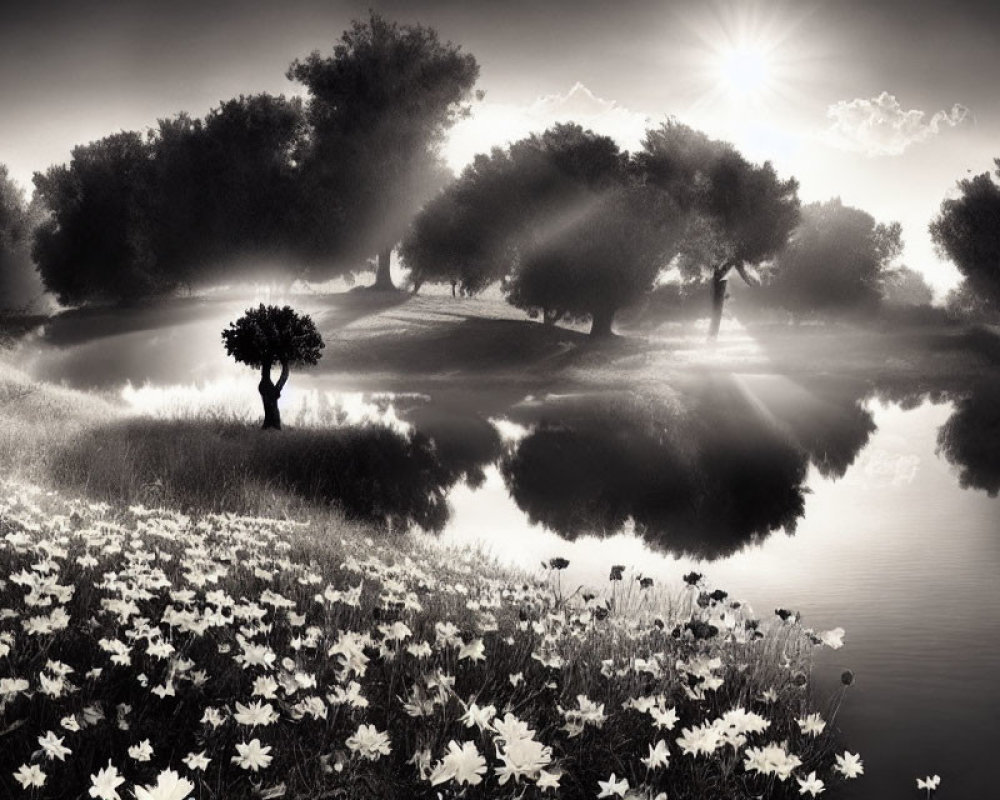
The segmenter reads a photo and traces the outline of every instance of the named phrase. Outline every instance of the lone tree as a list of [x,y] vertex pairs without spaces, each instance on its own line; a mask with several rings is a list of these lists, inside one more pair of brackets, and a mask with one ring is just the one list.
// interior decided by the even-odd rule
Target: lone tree
[[[262,370],[258,388],[264,407],[263,429],[281,430],[281,424],[278,400],[287,381],[290,367],[294,365],[316,365],[325,345],[309,315],[299,315],[291,307],[261,306],[247,310],[244,315],[222,332],[222,337],[227,353],[238,362]],[[271,369],[280,364],[280,375],[276,383],[271,380]]]
[[542,316],[549,324],[559,319],[591,320],[590,336],[594,338],[610,337],[616,312],[652,289],[657,276],[676,250],[677,231],[666,224],[677,215],[655,212],[665,199],[662,194],[640,185],[621,185],[598,195],[572,218],[524,247],[519,263],[505,284],[506,300],[513,305]]
[[[930,234],[941,252],[953,262],[964,277],[968,292],[976,305],[986,309],[1000,310],[1000,183],[987,172],[958,182],[959,196],[944,200],[939,215],[930,223]],[[997,159],[995,176],[1000,179],[1000,159]]]
[[449,174],[440,153],[446,131],[467,112],[479,71],[475,58],[450,42],[442,43],[434,29],[422,26],[398,25],[373,12],[366,21],[356,21],[335,46],[331,57],[324,57],[317,51],[291,65],[286,76],[303,84],[310,93],[306,114],[311,128],[311,141],[302,162],[305,195],[312,201],[303,217],[307,226],[303,234],[311,261],[330,264],[332,273],[359,258],[377,255],[376,288],[393,289],[389,268],[391,253],[418,209],[447,181]]
[[755,283],[748,269],[774,257],[785,245],[799,218],[798,185],[796,179],[781,180],[769,161],[761,165],[751,163],[729,143],[710,139],[703,133],[672,120],[646,133],[642,149],[635,157],[636,168],[648,183],[666,192],[687,216],[688,227],[679,262],[681,273],[688,280],[710,280],[712,297],[711,338],[718,337],[729,274],[734,269],[749,286]]

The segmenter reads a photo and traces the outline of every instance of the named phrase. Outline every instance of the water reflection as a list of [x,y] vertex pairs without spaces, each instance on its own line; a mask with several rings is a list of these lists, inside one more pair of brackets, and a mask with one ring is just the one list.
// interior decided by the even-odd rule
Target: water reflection
[[995,497],[1000,493],[1000,382],[981,383],[956,400],[954,413],[939,430],[937,439],[939,451],[959,470],[959,480],[962,487],[980,489]]
[[657,549],[714,558],[731,552],[778,529],[793,530],[804,509],[803,487],[809,462],[806,454],[777,423],[756,404],[742,385],[732,379],[707,380],[678,408],[630,394],[571,398],[516,412],[520,420],[534,412],[539,418],[533,430],[502,463],[502,472],[513,499],[531,519],[571,539],[583,535],[615,533],[631,518],[638,534]]

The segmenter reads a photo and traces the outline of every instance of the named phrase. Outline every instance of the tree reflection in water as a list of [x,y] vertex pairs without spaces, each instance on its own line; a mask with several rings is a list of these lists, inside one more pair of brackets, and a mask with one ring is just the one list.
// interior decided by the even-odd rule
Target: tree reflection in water
[[946,423],[938,431],[938,449],[959,471],[959,480],[962,487],[980,489],[995,497],[1000,493],[1000,382],[982,382],[955,401],[955,411]]

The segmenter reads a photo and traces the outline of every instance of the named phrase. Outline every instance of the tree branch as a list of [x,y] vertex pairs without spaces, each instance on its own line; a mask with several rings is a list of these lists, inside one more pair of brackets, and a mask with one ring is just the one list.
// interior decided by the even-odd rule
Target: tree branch
[[289,366],[287,361],[281,361],[281,373],[278,381],[276,385],[276,391],[280,394],[289,376]]

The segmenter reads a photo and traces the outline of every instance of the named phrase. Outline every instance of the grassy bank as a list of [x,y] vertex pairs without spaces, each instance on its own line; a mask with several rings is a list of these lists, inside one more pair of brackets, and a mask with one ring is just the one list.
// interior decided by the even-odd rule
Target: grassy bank
[[139,507],[122,510],[6,484],[0,509],[0,531],[8,574],[0,589],[4,659],[0,682],[5,726],[0,784],[10,796],[23,794],[19,783],[36,781],[33,797],[78,797],[102,777],[121,776],[121,789],[162,784],[164,798],[171,769],[198,797],[594,797],[609,780],[632,797],[710,798],[793,797],[813,771],[828,784],[836,780],[832,725],[808,694],[809,662],[816,638],[792,620],[757,621],[748,607],[695,583],[672,593],[614,569],[608,591],[567,596],[558,582],[558,561],[540,579],[506,573],[471,552],[447,552],[412,538],[382,540],[309,525],[230,515],[188,515]]

